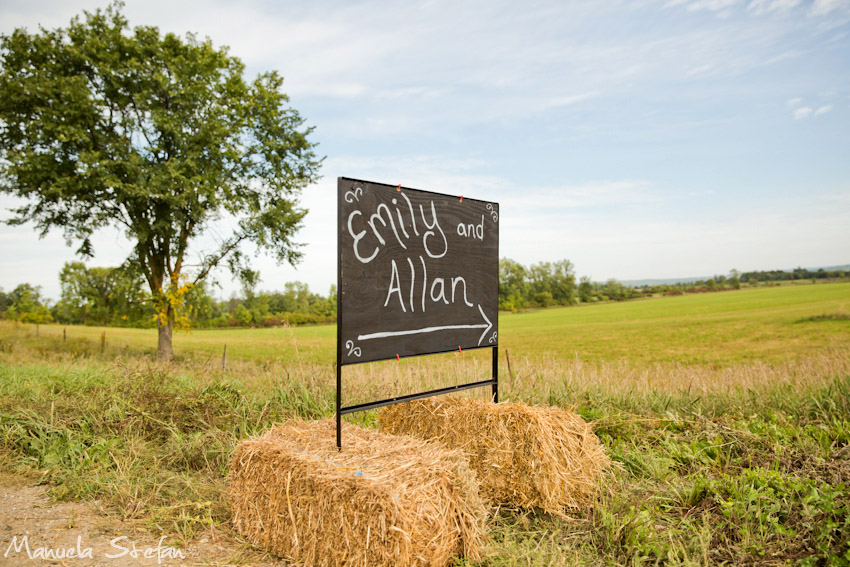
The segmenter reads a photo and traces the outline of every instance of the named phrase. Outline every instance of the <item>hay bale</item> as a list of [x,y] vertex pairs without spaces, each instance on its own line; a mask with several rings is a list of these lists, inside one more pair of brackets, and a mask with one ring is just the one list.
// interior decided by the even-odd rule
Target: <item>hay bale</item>
[[494,403],[462,398],[432,398],[385,407],[380,410],[379,419],[382,431],[429,440],[437,440],[449,447],[460,449],[466,454],[481,483],[481,496],[495,504],[538,509],[558,514],[587,505],[597,489],[600,476],[609,466],[610,462],[592,429],[581,417],[565,409],[546,407],[536,407],[521,403]]
[[261,436],[240,443],[232,457],[229,490],[235,529],[252,543],[306,567],[317,566],[450,565],[453,557],[480,558],[484,538],[485,506],[478,494],[478,482],[461,452],[409,437],[399,437],[344,423],[342,452],[335,450],[335,422],[328,420],[310,422],[296,421],[274,428]]

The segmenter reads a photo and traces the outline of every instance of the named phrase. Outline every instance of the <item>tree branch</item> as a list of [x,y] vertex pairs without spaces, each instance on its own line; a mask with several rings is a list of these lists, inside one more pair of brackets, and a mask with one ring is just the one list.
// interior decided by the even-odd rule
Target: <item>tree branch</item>
[[135,99],[131,94],[129,98],[135,113],[138,120],[140,130],[143,136],[147,142],[151,150],[154,150],[154,145],[151,141],[148,136],[145,128],[143,124],[143,120],[140,112],[136,104]]
[[193,281],[193,285],[204,279],[208,274],[212,268],[216,267],[220,261],[233,251],[241,242],[250,236],[247,232],[233,238],[230,242],[223,246],[219,254],[210,260],[210,259],[205,260],[202,264],[208,264],[201,271]]

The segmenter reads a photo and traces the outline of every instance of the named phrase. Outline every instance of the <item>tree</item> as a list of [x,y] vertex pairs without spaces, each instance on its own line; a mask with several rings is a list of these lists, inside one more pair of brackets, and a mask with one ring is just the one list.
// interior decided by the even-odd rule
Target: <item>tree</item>
[[146,296],[143,289],[142,276],[130,266],[114,267],[87,267],[81,262],[66,262],[59,274],[61,289],[61,300],[56,306],[57,318],[72,323],[91,323],[103,325],[137,323],[146,315],[151,315],[146,309]]
[[25,283],[17,286],[13,291],[8,294],[10,305],[6,311],[6,318],[8,319],[31,323],[46,323],[53,320],[52,316],[45,302],[41,296],[41,287]]
[[[122,229],[134,245],[128,261],[138,267],[150,289],[159,331],[158,358],[172,359],[172,333],[176,314],[188,289],[207,278],[216,267],[225,263],[236,275],[250,268],[241,246],[251,243],[271,252],[277,260],[295,264],[301,255],[293,237],[307,211],[298,207],[297,196],[304,187],[316,180],[320,163],[307,136],[311,132],[281,89],[283,80],[275,71],[263,73],[250,83],[243,77],[244,65],[224,48],[214,49],[211,41],[160,33],[157,27],[129,27],[119,3],[72,20],[68,28],[31,34],[22,28],[0,38],[0,191],[26,199],[24,206],[14,209],[10,224],[33,222],[42,235],[55,228],[63,231],[67,243],[78,242],[80,256],[93,257],[93,233],[109,225]],[[212,249],[197,249],[197,236],[221,219],[237,228],[223,235]]]
[[736,269],[732,269],[730,272],[730,277],[728,280],[731,286],[735,289],[741,289],[740,272]]
[[514,311],[523,307],[528,297],[528,293],[527,272],[524,266],[517,262],[508,258],[501,258],[499,264],[499,308],[503,310],[509,310]]
[[[530,291],[536,303],[545,306],[555,303],[566,305],[575,303],[576,282],[572,263],[565,259],[553,263],[547,262],[541,262],[530,266],[528,273]],[[537,299],[536,295],[549,293],[548,303],[544,296],[540,296],[544,299]]]
[[579,298],[581,302],[587,303],[592,300],[593,290],[593,285],[589,276],[582,276],[580,282],[578,289]]
[[9,294],[5,293],[0,287],[0,317],[5,316],[6,309],[11,305],[11,300]]
[[574,304],[576,301],[576,281],[573,264],[566,259],[552,263],[551,282],[552,286],[551,290],[554,300],[560,304],[565,305]]

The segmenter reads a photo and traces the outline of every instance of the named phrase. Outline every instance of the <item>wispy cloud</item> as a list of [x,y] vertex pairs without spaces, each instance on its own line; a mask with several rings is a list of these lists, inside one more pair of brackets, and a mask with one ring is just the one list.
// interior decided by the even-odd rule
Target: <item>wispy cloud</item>
[[589,92],[568,96],[553,97],[545,101],[542,106],[543,110],[569,106],[585,101],[598,95],[595,91],[593,92]]
[[[294,104],[317,128],[314,134],[325,160],[322,181],[304,191],[304,205],[312,209],[299,240],[308,243],[306,259],[295,277],[290,268],[263,268],[264,284],[302,278],[323,291],[334,279],[332,255],[335,239],[335,176],[345,175],[501,202],[504,212],[503,252],[527,264],[552,256],[572,258],[581,269],[618,277],[660,275],[666,265],[682,260],[684,273],[712,273],[705,260],[713,257],[724,268],[797,264],[789,249],[815,262],[841,263],[840,258],[815,260],[815,254],[850,255],[844,226],[783,237],[774,230],[802,218],[794,203],[767,229],[749,215],[784,192],[812,196],[810,185],[841,193],[847,168],[833,150],[847,130],[847,89],[850,0],[583,0],[534,2],[517,11],[515,0],[469,3],[446,0],[404,0],[384,5],[373,0],[334,1],[214,0],[127,0],[125,11],[132,25],[153,25],[181,35],[191,29],[245,61],[249,74],[278,68]],[[73,14],[104,5],[102,0],[0,0],[0,31],[8,33],[13,25],[65,27]],[[49,270],[37,273],[0,258],[0,285],[8,286],[23,272],[30,282],[53,281],[64,257],[58,253]],[[750,256],[736,256],[742,226],[752,225]],[[19,247],[21,259],[42,258],[35,243]],[[814,209],[801,222],[817,228],[827,216]],[[822,158],[793,160],[776,172],[779,160],[818,151]],[[823,209],[849,216],[845,200]],[[744,159],[729,159],[742,148],[761,148]],[[723,218],[727,211],[743,211],[740,225]],[[812,130],[812,136],[794,136],[801,126]],[[70,254],[58,238],[58,252]],[[634,262],[634,274],[623,269]]]
[[794,111],[794,119],[802,119],[807,117],[811,115],[813,111],[813,109],[809,107],[800,107]]
[[330,158],[325,162],[326,169],[345,176],[386,183],[400,183],[404,186],[457,195],[461,194],[474,198],[484,198],[488,195],[495,196],[509,194],[510,185],[503,178],[488,172],[492,167],[492,163],[473,157],[461,158],[442,155],[387,155],[383,156],[354,156]]
[[526,198],[517,199],[516,207],[540,211],[546,214],[556,214],[565,209],[576,209],[596,207],[619,207],[639,204],[656,203],[663,201],[664,197],[652,189],[654,184],[643,180],[604,180],[588,182],[581,184],[547,188],[543,187],[535,189],[535,198],[530,200]]
[[801,4],[803,0],[752,0],[746,9],[756,15],[762,15],[772,13],[787,13]]
[[740,3],[740,0],[672,0],[665,5],[669,7],[684,6],[687,11],[692,12],[708,11],[713,13],[722,18],[729,17],[733,11],[732,9]]
[[441,97],[451,93],[451,89],[447,88],[437,88],[425,86],[413,86],[376,91],[373,96],[379,100],[393,100],[408,99],[429,100]]
[[813,15],[826,15],[834,11],[850,11],[850,3],[846,0],[815,0],[811,8],[810,13]]
[[816,109],[808,106],[803,106],[796,109],[793,114],[795,120],[803,119],[812,116],[816,117],[830,112],[834,107],[833,103],[821,106]]

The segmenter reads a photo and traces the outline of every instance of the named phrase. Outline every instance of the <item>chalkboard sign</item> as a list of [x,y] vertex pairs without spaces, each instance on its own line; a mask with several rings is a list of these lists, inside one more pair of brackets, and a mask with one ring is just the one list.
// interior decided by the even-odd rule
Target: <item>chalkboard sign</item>
[[345,178],[338,178],[338,348],[341,365],[468,349],[498,346],[498,275],[499,207],[497,203]]

